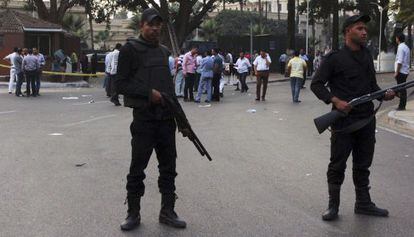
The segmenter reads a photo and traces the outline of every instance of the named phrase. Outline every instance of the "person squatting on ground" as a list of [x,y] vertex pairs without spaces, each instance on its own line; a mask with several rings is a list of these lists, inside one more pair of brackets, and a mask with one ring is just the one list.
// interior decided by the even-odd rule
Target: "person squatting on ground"
[[241,86],[241,93],[246,92],[247,92],[249,88],[248,87],[246,82],[246,78],[249,72],[249,68],[251,68],[251,65],[248,59],[245,57],[243,52],[240,52],[239,57],[236,62],[235,65],[236,70],[237,68],[237,73],[238,73]]
[[[372,102],[362,104],[351,108],[347,101],[380,89],[377,84],[375,71],[372,57],[365,45],[367,38],[367,28],[366,23],[370,21],[370,17],[366,15],[355,15],[346,19],[343,25],[343,32],[345,40],[345,45],[341,50],[332,52],[324,59],[311,84],[311,89],[318,98],[328,104],[332,103],[334,109],[347,113],[347,115],[331,126],[331,155],[327,173],[329,200],[328,208],[322,215],[323,220],[329,221],[337,218],[340,201],[340,189],[345,177],[346,162],[351,152],[353,157],[353,181],[355,186],[356,198],[354,210],[355,214],[361,214],[379,216],[388,216],[388,211],[377,207],[371,200],[369,189],[369,169],[373,160],[375,144],[375,134],[376,124],[374,106]],[[394,98],[395,92],[391,90],[385,94],[383,100],[390,100]],[[324,86],[328,84],[329,90]]]
[[207,56],[202,59],[200,67],[201,67],[201,77],[195,101],[196,103],[200,103],[203,91],[207,91],[207,97],[205,101],[207,103],[211,102],[212,96],[212,86],[213,72],[214,62],[211,56],[211,52],[207,50],[206,55]]
[[198,50],[197,46],[193,46],[189,52],[184,55],[183,63],[182,66],[183,70],[182,70],[184,78],[185,78],[184,95],[184,101],[186,102],[190,101],[194,101],[194,94],[193,96],[194,85],[196,78],[196,71],[197,65],[196,58]]
[[[409,73],[410,59],[410,51],[409,47],[405,44],[405,37],[403,33],[401,33],[396,36],[396,42],[398,46],[397,52],[395,60],[395,72],[394,77],[396,80],[398,84],[406,82]],[[407,96],[407,92],[408,91],[404,90],[399,93],[400,101],[397,110],[405,110],[406,108]]]
[[145,171],[154,148],[157,155],[160,174],[158,180],[159,191],[162,195],[161,202],[161,210],[159,216],[159,222],[177,228],[186,228],[186,223],[178,217],[174,209],[176,198],[175,190],[176,164],[176,145],[175,138],[176,124],[172,112],[163,105],[161,93],[165,93],[173,97],[175,96],[168,60],[170,53],[166,47],[159,44],[159,41],[163,20],[157,10],[150,8],[142,12],[140,24],[140,34],[138,38],[129,40],[121,49],[119,55],[118,73],[115,82],[117,92],[124,95],[124,102],[125,106],[133,108],[133,121],[130,127],[132,138],[132,156],[129,174],[127,176],[127,202],[128,206],[127,217],[121,225],[121,229],[127,231],[137,227],[140,223],[140,202],[145,190],[144,180],[145,176]]
[[[267,89],[269,74],[269,67],[271,63],[271,59],[269,55],[263,50],[260,50],[260,56],[256,57],[253,63],[254,67],[255,75],[257,79],[256,94],[256,101],[260,101],[260,97],[265,102],[265,98]],[[261,88],[263,84],[263,90],[261,95]]]
[[294,103],[300,103],[299,96],[302,83],[304,79],[304,73],[306,70],[307,66],[306,61],[299,57],[299,52],[295,50],[294,57],[288,63],[288,65],[287,72],[290,78],[292,95],[292,99]]

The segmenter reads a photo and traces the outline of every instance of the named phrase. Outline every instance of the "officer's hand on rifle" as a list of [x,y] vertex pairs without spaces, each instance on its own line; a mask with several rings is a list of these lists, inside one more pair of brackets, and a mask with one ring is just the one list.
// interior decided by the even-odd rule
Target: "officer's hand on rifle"
[[340,99],[336,97],[332,97],[331,101],[337,110],[347,113],[352,109],[351,105],[348,104],[348,102],[341,100]]
[[152,103],[155,104],[161,104],[162,102],[162,96],[159,91],[158,91],[154,89],[152,89],[151,100]]
[[183,137],[187,137],[191,139],[192,138],[191,135],[191,131],[187,128],[179,128],[179,132],[181,132],[183,136]]
[[388,89],[384,96],[384,100],[386,101],[394,99],[394,98],[396,95],[396,93],[392,90],[390,89],[389,91]]

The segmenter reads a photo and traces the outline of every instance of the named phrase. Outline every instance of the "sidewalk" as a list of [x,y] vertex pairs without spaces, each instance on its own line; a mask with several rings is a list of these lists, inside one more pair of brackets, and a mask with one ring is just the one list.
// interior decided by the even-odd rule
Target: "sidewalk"
[[383,121],[387,124],[389,128],[393,129],[408,135],[414,136],[414,100],[411,100],[407,102],[406,109],[405,111],[397,111],[394,109],[388,112],[387,116]]
[[[41,84],[41,88],[85,88],[90,87],[88,83],[84,81],[80,81],[63,83],[47,82],[43,82],[42,80]],[[8,82],[0,82],[0,88],[8,88]],[[23,83],[22,89],[27,87],[25,85],[25,83]],[[15,89],[15,86],[14,87]]]

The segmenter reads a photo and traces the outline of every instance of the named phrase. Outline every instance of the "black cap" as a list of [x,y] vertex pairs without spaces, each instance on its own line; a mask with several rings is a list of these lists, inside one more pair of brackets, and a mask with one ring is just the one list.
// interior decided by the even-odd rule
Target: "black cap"
[[366,23],[370,21],[371,20],[370,16],[366,15],[355,15],[351,16],[344,20],[343,27],[342,30],[344,34],[346,29],[349,26],[358,22],[362,22]]
[[141,22],[150,22],[156,18],[158,17],[162,22],[163,20],[163,19],[160,14],[156,9],[152,8],[148,8],[143,11],[141,17]]

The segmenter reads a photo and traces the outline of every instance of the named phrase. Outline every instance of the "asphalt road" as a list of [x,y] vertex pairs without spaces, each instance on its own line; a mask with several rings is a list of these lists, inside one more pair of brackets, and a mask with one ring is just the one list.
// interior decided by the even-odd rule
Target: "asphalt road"
[[[329,106],[324,105],[307,89],[301,91],[301,104],[291,104],[290,86],[288,82],[270,84],[266,102],[254,102],[254,95],[234,93],[232,87],[227,87],[223,102],[202,108],[192,103],[182,104],[195,131],[213,158],[213,162],[201,157],[189,141],[177,135],[178,160],[177,165],[179,175],[176,180],[178,197],[176,211],[189,223],[186,230],[177,230],[158,224],[160,201],[157,185],[157,163],[154,156],[147,169],[146,194],[142,200],[142,225],[136,230],[126,234],[119,230],[119,225],[125,216],[125,178],[130,164],[130,140],[129,127],[132,117],[130,109],[108,103],[102,88],[43,90],[40,98],[20,98],[0,92],[0,187],[0,236],[43,236],[109,236],[236,236],[412,236],[414,229],[414,171],[414,140],[378,128],[376,152],[371,172],[372,197],[378,206],[389,208],[390,218],[358,216],[353,213],[354,194],[350,168],[347,172],[341,198],[340,217],[338,221],[330,223],[323,222],[320,216],[327,206],[326,170],[329,158],[329,134],[318,135],[311,119],[329,110]],[[378,78],[382,86],[394,83],[385,76]],[[255,109],[257,113],[248,113],[248,109]],[[78,99],[61,99],[64,97],[78,97]],[[393,107],[396,101],[386,104]]]

